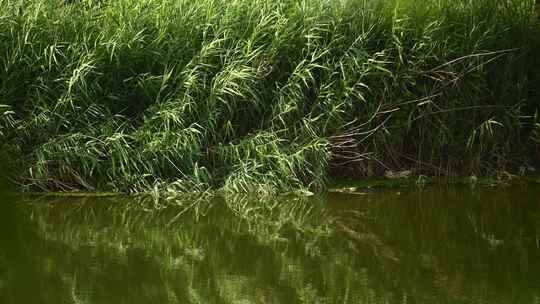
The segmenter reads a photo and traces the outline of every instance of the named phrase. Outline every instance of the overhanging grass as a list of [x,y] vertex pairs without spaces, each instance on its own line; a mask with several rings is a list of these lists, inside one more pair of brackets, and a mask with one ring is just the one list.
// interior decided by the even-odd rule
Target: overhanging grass
[[22,2],[4,0],[0,4],[0,132],[2,149],[14,156],[12,164],[18,171],[17,182],[36,190],[74,189],[133,192],[164,189],[183,191],[221,189],[231,192],[276,192],[306,188],[324,190],[329,175],[370,175],[388,169],[414,168],[430,175],[462,171],[483,173],[517,164],[512,159],[524,160],[531,146],[532,117],[538,106],[538,29],[531,0],[430,1],[369,1],[355,0],[325,1],[206,0],[202,1],[152,0],[87,1],[33,0]]

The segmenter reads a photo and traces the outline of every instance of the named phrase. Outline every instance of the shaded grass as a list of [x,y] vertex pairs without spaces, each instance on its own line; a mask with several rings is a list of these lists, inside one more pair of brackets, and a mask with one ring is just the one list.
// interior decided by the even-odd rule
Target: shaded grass
[[286,1],[183,1],[161,0],[81,1],[37,0],[18,2],[4,0],[0,2],[0,132],[2,149],[14,156],[12,164],[18,171],[16,181],[32,190],[143,191],[202,191],[219,188],[225,191],[270,193],[300,189],[323,190],[331,176],[371,176],[388,169],[415,168],[417,172],[433,175],[476,172],[484,175],[518,166],[529,157],[534,113],[538,106],[538,31],[532,1],[428,1],[420,5],[413,1]]

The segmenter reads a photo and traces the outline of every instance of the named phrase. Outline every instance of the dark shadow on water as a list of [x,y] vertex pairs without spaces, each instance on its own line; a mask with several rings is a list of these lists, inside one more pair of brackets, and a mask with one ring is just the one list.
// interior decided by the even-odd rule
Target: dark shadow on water
[[[0,177],[0,303],[15,303],[18,299],[17,295],[25,292],[29,294],[25,286],[31,285],[40,278],[34,276],[35,272],[31,265],[27,264],[28,256],[32,254],[32,249],[35,245],[37,241],[34,236],[34,233],[28,228],[32,225],[26,213],[22,212],[15,204],[16,199],[9,193],[6,180]],[[35,295],[35,303],[39,299],[39,295]]]

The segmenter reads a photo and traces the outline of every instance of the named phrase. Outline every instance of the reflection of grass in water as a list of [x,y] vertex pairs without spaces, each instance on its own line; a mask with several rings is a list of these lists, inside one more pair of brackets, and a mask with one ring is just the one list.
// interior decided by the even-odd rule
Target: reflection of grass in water
[[[195,205],[190,201],[176,201],[159,209],[152,209],[155,203],[150,199],[137,202],[121,203],[98,202],[66,205],[36,205],[32,212],[42,234],[51,242],[65,244],[75,252],[90,247],[93,251],[105,250],[127,265],[131,250],[141,249],[158,264],[166,283],[178,272],[184,273],[188,282],[187,297],[193,300],[205,298],[204,289],[197,285],[200,276],[209,276],[209,280],[216,282],[220,297],[229,299],[233,303],[241,295],[248,297],[251,302],[258,298],[271,299],[274,295],[257,281],[264,280],[265,265],[252,264],[257,280],[243,274],[234,274],[242,261],[234,258],[234,254],[245,247],[258,253],[269,252],[267,260],[281,266],[279,280],[287,284],[294,284],[293,290],[302,287],[309,278],[303,271],[302,259],[291,259],[292,252],[316,259],[324,249],[332,234],[330,226],[333,219],[319,202],[296,197],[274,199],[262,205],[248,196],[232,196],[224,199],[203,200]],[[287,272],[293,268],[296,275],[288,279]],[[204,264],[210,265],[212,270],[206,274]],[[246,290],[259,291],[254,294],[243,294]],[[291,238],[295,239],[295,244],[288,244]],[[236,264],[228,267],[229,262]],[[228,262],[225,256],[233,260]],[[167,294],[175,294],[169,290]]]
[[[371,202],[371,206],[358,213],[375,234],[404,253],[399,271],[408,274],[408,279],[404,283],[410,282],[416,285],[420,279],[437,289],[443,295],[455,301],[471,301],[473,296],[489,302],[514,303],[519,299],[525,297],[530,299],[531,293],[527,288],[532,280],[539,283],[533,274],[540,269],[540,264],[535,257],[539,252],[539,248],[534,244],[535,224],[534,214],[538,214],[540,210],[534,203],[540,193],[534,188],[521,185],[514,188],[498,189],[479,189],[472,191],[466,187],[449,189],[443,188],[429,189],[398,194],[395,192],[379,193],[377,200]],[[486,290],[490,292],[475,295],[479,290]],[[493,246],[493,239],[501,242]],[[510,292],[509,285],[516,289]],[[498,299],[493,299],[496,293]]]
[[[42,236],[51,244],[55,244],[68,252],[59,254],[61,262],[50,267],[70,278],[75,269],[87,277],[79,277],[77,290],[87,290],[104,286],[96,278],[109,275],[111,264],[120,265],[121,272],[154,265],[159,278],[140,282],[147,288],[159,288],[165,295],[163,300],[172,303],[280,303],[406,303],[427,299],[436,304],[450,301],[505,303],[517,299],[505,289],[496,290],[498,280],[507,274],[500,270],[488,271],[492,278],[483,278],[484,268],[500,260],[514,266],[529,253],[527,236],[511,238],[511,234],[518,234],[521,223],[507,221],[520,216],[519,208],[503,212],[510,196],[476,192],[448,192],[441,196],[427,190],[420,193],[387,194],[381,193],[374,197],[343,196],[350,199],[349,206],[366,199],[358,210],[329,210],[319,198],[285,197],[269,199],[263,203],[256,199],[242,195],[199,200],[195,197],[173,200],[165,204],[141,197],[139,201],[117,201],[121,198],[102,198],[77,204],[75,199],[63,204],[61,199],[55,204],[36,204],[29,209]],[[477,223],[483,223],[483,231],[497,235],[506,230],[505,244],[518,244],[523,255],[514,255],[511,260],[505,255],[516,253],[503,247],[491,250],[472,231],[470,220],[462,214],[470,214]],[[93,267],[81,264],[87,254],[98,260]],[[334,229],[338,222],[343,223],[355,237]],[[384,258],[384,249],[393,250],[400,261]],[[513,271],[511,278],[518,287],[525,277]],[[138,264],[134,264],[134,257],[139,252],[144,258]],[[443,208],[439,205],[441,200],[452,203]],[[519,290],[526,297],[532,296],[528,290]],[[475,202],[492,202],[484,203],[481,212]],[[529,259],[531,270],[539,266]],[[479,263],[479,265],[466,265],[462,263]]]
[[[246,196],[236,196],[225,199],[203,200],[195,205],[188,201],[176,201],[174,205],[158,210],[151,210],[155,203],[151,200],[140,202],[91,208],[86,204],[71,206],[66,210],[63,205],[59,218],[55,217],[53,206],[48,218],[39,218],[42,231],[47,232],[47,237],[57,238],[75,248],[90,245],[105,246],[123,256],[129,248],[141,247],[146,250],[169,253],[162,262],[165,269],[177,269],[182,262],[204,260],[212,243],[223,235],[238,236],[240,243],[242,236],[247,235],[260,246],[267,246],[271,248],[283,248],[291,236],[301,238],[305,252],[315,256],[318,251],[319,241],[328,238],[332,232],[330,226],[332,219],[324,210],[321,205],[298,198],[292,198],[288,201],[275,201],[259,204]],[[235,237],[228,239],[226,246],[234,247]]]
[[[104,252],[128,267],[130,256],[134,250],[143,250],[147,258],[159,265],[161,280],[171,303],[187,300],[192,303],[211,303],[218,297],[226,303],[282,303],[279,298],[301,303],[331,303],[336,299],[341,299],[343,303],[356,303],[363,293],[372,295],[369,299],[376,299],[377,292],[371,289],[371,283],[358,284],[361,277],[354,267],[358,263],[353,253],[346,250],[349,242],[339,237],[333,227],[335,219],[318,199],[308,199],[301,197],[275,198],[262,203],[248,196],[236,195],[227,197],[201,201],[195,205],[190,201],[177,200],[154,210],[155,202],[144,198],[137,202],[113,203],[104,198],[101,202],[42,204],[36,204],[31,211],[42,235],[50,242],[66,245],[74,256],[88,250],[97,254]],[[179,272],[185,277],[187,287],[181,295],[172,282]],[[105,269],[88,268],[79,273],[89,273],[90,277],[100,275]],[[217,295],[208,294],[204,280],[211,281]],[[87,279],[85,289],[95,284],[92,279]]]

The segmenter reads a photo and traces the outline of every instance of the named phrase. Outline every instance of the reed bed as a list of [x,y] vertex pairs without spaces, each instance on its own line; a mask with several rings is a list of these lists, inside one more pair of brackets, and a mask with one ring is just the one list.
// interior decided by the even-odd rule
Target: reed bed
[[530,157],[538,99],[539,61],[537,57],[540,34],[532,0],[429,0],[420,2],[409,0],[271,0],[116,0],[0,0],[0,146],[10,156],[14,179],[27,190],[146,191],[208,191],[275,193],[296,190],[323,191],[331,177],[373,176],[388,170],[414,169],[421,174],[486,174],[520,165]]

